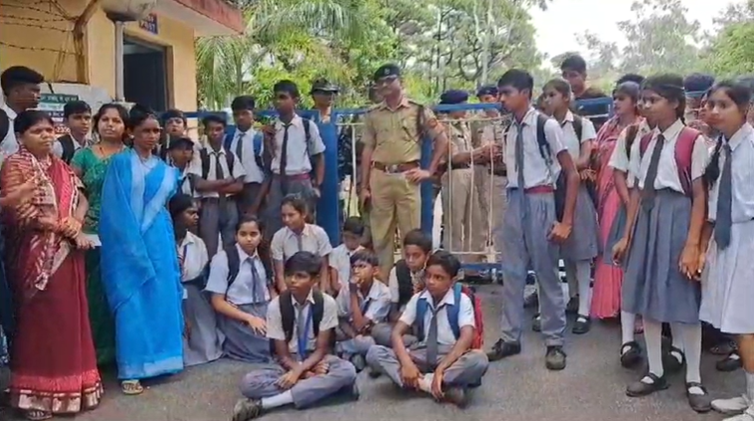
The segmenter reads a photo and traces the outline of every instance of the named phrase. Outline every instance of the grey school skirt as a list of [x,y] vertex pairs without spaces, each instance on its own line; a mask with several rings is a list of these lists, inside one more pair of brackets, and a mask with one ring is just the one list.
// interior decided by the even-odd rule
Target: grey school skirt
[[592,259],[598,255],[598,224],[596,211],[594,205],[587,189],[583,184],[580,184],[578,191],[573,220],[573,225],[571,233],[569,237],[561,247],[561,258],[574,262]]
[[701,291],[699,282],[689,280],[678,270],[679,260],[688,234],[692,204],[690,199],[683,194],[667,189],[657,191],[652,210],[646,211],[640,208],[629,251],[622,290],[622,310],[661,322],[694,324],[699,322],[699,311],[701,299]]
[[602,255],[604,264],[611,265],[615,265],[613,258],[613,248],[621,239],[623,237],[627,221],[627,212],[625,206],[620,206],[614,218],[607,238],[602,250]]
[[[218,315],[221,329],[225,336],[225,340],[223,344],[223,352],[226,357],[236,360],[251,363],[267,363],[271,361],[270,342],[264,335],[259,335],[253,331],[248,325],[239,321],[222,315]],[[239,305],[238,309],[248,314],[266,319],[267,303],[259,303],[257,304],[249,304]]]

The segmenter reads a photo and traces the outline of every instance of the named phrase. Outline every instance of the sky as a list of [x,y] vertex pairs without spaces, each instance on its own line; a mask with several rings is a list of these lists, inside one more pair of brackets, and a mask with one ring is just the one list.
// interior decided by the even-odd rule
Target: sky
[[[538,49],[552,57],[567,51],[578,51],[587,55],[586,49],[578,44],[574,35],[583,32],[587,29],[597,34],[605,40],[618,42],[620,47],[626,41],[617,26],[617,22],[624,20],[631,15],[630,8],[633,0],[552,0],[547,9],[543,11],[537,7],[530,10],[534,25],[537,31],[536,38]],[[712,19],[729,4],[744,0],[726,0],[722,1],[700,0],[681,0],[688,9],[688,13],[691,18],[699,21],[704,29],[710,29],[712,25]]]

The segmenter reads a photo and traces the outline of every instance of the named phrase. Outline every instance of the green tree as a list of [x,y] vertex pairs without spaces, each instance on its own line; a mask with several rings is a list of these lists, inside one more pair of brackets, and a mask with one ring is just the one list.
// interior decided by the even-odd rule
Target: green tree
[[715,38],[710,46],[703,62],[705,69],[719,76],[723,76],[727,77],[753,73],[753,62],[755,59],[753,52],[755,48],[754,31],[753,22],[745,22],[735,23],[728,26]]

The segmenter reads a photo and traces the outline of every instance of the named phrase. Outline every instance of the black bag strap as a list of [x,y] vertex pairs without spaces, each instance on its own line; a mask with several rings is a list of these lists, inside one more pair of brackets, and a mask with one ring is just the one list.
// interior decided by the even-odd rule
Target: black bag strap
[[4,109],[0,109],[0,144],[4,140],[10,130],[11,130],[9,117]]
[[200,151],[200,155],[202,174],[202,178],[206,180],[208,176],[209,172],[209,168],[210,164],[209,159],[209,155],[206,149],[202,148]]
[[572,123],[573,128],[578,138],[578,143],[581,145],[582,140],[583,136],[583,118],[577,115],[573,114],[574,119]]
[[237,249],[235,245],[227,247],[224,248],[227,259],[228,273],[227,280],[226,297],[227,299],[227,294],[238,275],[240,268],[240,257]]
[[58,138],[59,143],[60,142],[63,152],[61,158],[65,162],[69,164],[76,150],[74,144],[74,140],[70,134],[66,134]]
[[545,130],[545,125],[548,119],[545,115],[538,113],[537,117],[536,130],[536,136],[539,150],[541,157],[545,160],[547,165],[549,169],[552,164],[552,152],[549,144],[546,137]]
[[626,128],[625,143],[625,151],[628,158],[631,156],[631,148],[634,141],[639,131],[639,126],[636,124],[632,124]]
[[413,285],[411,277],[411,272],[404,259],[402,259],[395,263],[396,277],[398,282],[399,296],[399,306],[406,304],[411,298],[413,294]]
[[[295,312],[290,291],[287,290],[279,295],[279,305],[281,314],[282,326],[285,334],[286,342],[290,342],[293,336],[295,316]],[[324,299],[322,293],[318,291],[313,291],[314,306],[311,311],[313,311],[312,317],[313,331],[316,338],[319,334],[319,325],[322,320],[324,311]]]

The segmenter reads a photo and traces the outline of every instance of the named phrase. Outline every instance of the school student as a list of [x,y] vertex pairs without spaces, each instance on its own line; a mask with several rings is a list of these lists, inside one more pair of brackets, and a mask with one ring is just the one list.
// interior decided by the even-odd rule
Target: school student
[[[380,345],[372,346],[367,355],[368,363],[373,367],[377,367],[400,387],[417,390],[432,395],[436,400],[454,403],[462,408],[467,404],[467,388],[478,386],[490,363],[484,352],[471,348],[476,329],[473,303],[469,297],[461,292],[461,284],[457,284],[455,280],[461,267],[459,260],[449,252],[441,250],[431,255],[427,262],[426,273],[426,289],[413,295],[392,332],[393,349]],[[407,349],[403,341],[403,334],[414,328],[420,338],[419,344]]]
[[4,70],[0,76],[0,86],[5,100],[0,106],[0,160],[18,151],[19,145],[15,135],[14,122],[17,115],[25,110],[37,108],[41,96],[40,84],[45,81],[43,75],[33,69],[23,66],[11,66]]
[[309,213],[307,202],[303,198],[296,196],[285,196],[282,201],[280,212],[285,226],[277,231],[274,235],[271,242],[271,251],[274,267],[276,285],[281,292],[287,288],[284,277],[284,263],[297,252],[306,251],[313,253],[320,257],[321,266],[321,272],[318,278],[320,283],[320,290],[326,293],[333,292],[331,288],[329,259],[332,249],[329,238],[323,228],[317,225],[306,223]]
[[[604,98],[608,99],[608,96],[600,90],[587,84],[587,64],[583,57],[577,54],[569,54],[562,62],[560,66],[562,78],[566,80],[570,84],[574,97],[575,101]],[[601,104],[587,104],[578,106],[576,112],[581,115],[584,116],[594,123],[595,127],[599,127],[607,121],[609,113],[608,106]]]
[[[419,229],[415,229],[406,234],[402,243],[402,259],[396,262],[390,272],[388,284],[391,298],[391,304],[387,322],[378,324],[372,329],[372,335],[377,344],[390,347],[392,343],[391,338],[393,327],[400,317],[412,296],[424,289],[424,272],[426,264],[432,250],[432,239]],[[404,336],[405,345],[409,346],[416,341],[416,337],[408,334]]]
[[316,124],[308,119],[304,119],[296,114],[296,106],[300,97],[297,85],[288,79],[274,84],[275,106],[278,116],[272,127],[265,128],[265,147],[272,156],[269,162],[272,177],[265,182],[270,184],[262,189],[268,191],[267,202],[268,226],[274,234],[284,224],[281,220],[280,207],[283,198],[290,194],[297,195],[304,199],[313,215],[320,195],[320,190],[324,177],[324,155],[325,147]]
[[340,393],[358,398],[355,367],[350,363],[330,354],[334,331],[338,324],[337,305],[333,298],[317,290],[318,278],[321,272],[321,258],[312,252],[300,251],[287,260],[284,267],[287,289],[270,303],[267,313],[267,337],[272,341],[277,364],[251,371],[243,378],[240,388],[244,398],[238,401],[233,410],[233,421],[247,421],[275,408],[291,404],[298,409],[307,408],[328,397]]
[[[566,323],[564,298],[558,273],[559,246],[570,236],[575,218],[575,208],[579,186],[579,178],[569,151],[563,144],[562,133],[557,122],[542,115],[531,106],[533,80],[530,74],[523,70],[513,69],[506,72],[498,82],[502,105],[513,113],[514,120],[508,130],[504,156],[509,180],[507,185],[508,207],[504,217],[501,237],[504,241],[502,263],[504,275],[502,329],[501,339],[495,344],[489,358],[494,361],[520,353],[524,305],[523,301],[529,261],[537,275],[541,305],[542,331],[546,346],[546,368],[553,370],[565,369],[567,356],[563,350]],[[559,168],[566,180],[564,213],[560,221],[556,219],[554,188]]]
[[153,152],[157,156],[164,160],[168,160],[168,163],[172,163],[168,159],[169,149],[172,142],[179,138],[186,137],[187,135],[187,119],[184,113],[178,109],[169,109],[160,116],[160,120],[163,130],[160,139]]
[[709,237],[711,241],[707,251],[708,258],[707,278],[703,285],[700,318],[725,333],[737,335],[738,347],[746,377],[746,390],[744,395],[729,399],[713,400],[712,408],[727,415],[738,415],[726,420],[731,421],[753,421],[753,334],[755,330],[753,323],[753,297],[755,293],[753,277],[753,222],[755,203],[752,180],[755,175],[753,128],[746,120],[748,111],[752,106],[752,89],[728,80],[714,84],[707,102],[708,114],[716,129],[721,133],[716,149],[706,170],[705,179],[711,189],[708,208],[708,222],[704,228],[701,243],[701,259],[705,257]]
[[345,220],[341,231],[342,243],[333,249],[329,256],[329,263],[331,268],[330,275],[331,288],[336,292],[348,290],[351,274],[351,256],[365,248],[361,244],[365,229],[365,226],[361,218],[352,216]]
[[681,362],[686,359],[686,392],[690,406],[697,412],[705,412],[711,409],[708,393],[702,385],[700,375],[701,340],[700,307],[700,284],[694,280],[698,276],[701,234],[706,210],[706,194],[702,177],[708,158],[708,153],[704,138],[699,132],[684,125],[685,95],[681,76],[665,74],[650,77],[643,82],[641,100],[644,114],[653,130],[632,144],[630,171],[637,179],[637,188],[632,191],[624,237],[613,247],[614,260],[621,261],[627,254],[625,276],[622,293],[622,309],[631,313],[642,315],[647,348],[648,372],[641,379],[627,387],[627,395],[635,397],[648,395],[668,387],[664,369],[662,343],[662,323],[669,323],[674,338],[682,343],[683,355],[680,349],[671,348],[671,356]]
[[189,172],[190,164],[193,159],[195,144],[193,140],[187,137],[180,137],[174,140],[167,146],[168,157],[171,165],[179,170],[179,184],[178,188],[181,193],[194,197],[196,192],[194,186],[195,180],[190,176]]
[[257,132],[253,127],[254,122],[255,98],[249,95],[235,97],[231,105],[236,130],[226,138],[226,148],[234,152],[240,159],[246,172],[243,182],[243,189],[239,196],[237,203],[240,215],[248,214],[259,215],[266,192],[262,192],[265,176],[263,169],[264,165],[261,160],[263,144],[262,139],[262,134]]
[[207,143],[194,156],[189,168],[188,172],[193,179],[194,188],[201,201],[201,211],[199,232],[208,249],[211,258],[218,252],[219,234],[222,239],[222,247],[229,247],[234,244],[235,230],[238,220],[238,211],[236,203],[236,195],[242,191],[245,170],[240,160],[233,151],[229,150],[223,146],[223,139],[226,123],[224,119],[215,115],[209,115],[203,118],[204,131],[207,136]]
[[223,344],[224,355],[232,359],[253,363],[264,363],[270,360],[270,346],[266,334],[266,323],[265,319],[268,305],[275,294],[272,282],[271,261],[268,249],[263,239],[262,226],[258,219],[251,215],[245,215],[239,221],[236,228],[236,242],[215,255],[212,260],[206,291],[212,294],[211,303],[218,315],[220,328],[225,337]]
[[68,102],[64,105],[63,112],[64,123],[68,129],[69,133],[58,138],[53,145],[53,153],[69,165],[76,151],[89,146],[91,137],[92,117],[92,111],[90,106],[84,101],[77,100]]
[[173,222],[176,239],[179,263],[184,291],[183,310],[185,326],[184,339],[184,366],[198,365],[216,360],[222,356],[222,338],[218,331],[216,314],[203,290],[207,281],[207,265],[209,261],[207,250],[203,241],[190,231],[198,224],[198,211],[191,196],[179,193],[170,200],[168,206]]
[[351,269],[351,275],[348,286],[339,293],[336,300],[338,305],[339,327],[336,332],[338,342],[336,347],[342,358],[349,360],[355,367],[358,372],[365,368],[364,357],[375,342],[371,335],[372,328],[378,323],[386,321],[390,308],[390,292],[388,286],[376,279],[379,272],[378,259],[374,253],[365,249],[355,253],[350,257]]

